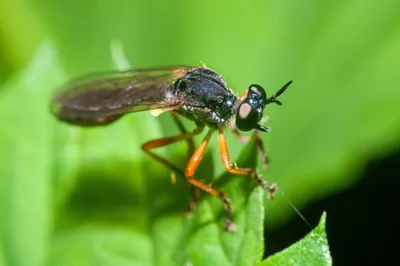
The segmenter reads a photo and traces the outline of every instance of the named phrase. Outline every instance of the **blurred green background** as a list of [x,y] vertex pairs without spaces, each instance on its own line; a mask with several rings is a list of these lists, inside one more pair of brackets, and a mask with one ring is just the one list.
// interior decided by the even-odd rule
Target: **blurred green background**
[[[1,0],[0,5],[0,118],[0,216],[3,223],[0,231],[3,241],[0,259],[13,265],[40,265],[44,257],[57,258],[70,243],[82,243],[81,236],[94,233],[78,226],[83,221],[101,221],[107,215],[106,223],[138,228],[148,228],[148,205],[158,205],[153,210],[174,214],[173,218],[180,220],[189,192],[172,196],[181,198],[173,201],[166,191],[171,189],[168,171],[145,157],[139,147],[144,141],[178,132],[167,115],[154,119],[147,113],[134,114],[106,128],[90,130],[74,128],[59,123],[47,112],[51,94],[62,82],[82,74],[116,69],[110,50],[111,41],[117,40],[123,45],[126,56],[133,68],[180,64],[197,65],[204,63],[224,76],[233,90],[239,94],[253,83],[261,84],[270,96],[289,80],[295,80],[292,86],[281,98],[283,106],[268,106],[265,110],[272,132],[262,136],[272,163],[268,170],[257,167],[265,179],[277,183],[286,196],[301,210],[305,206],[356,184],[367,161],[387,155],[400,147],[400,133],[400,2],[395,0],[371,1],[367,0],[311,1],[279,0],[259,1],[97,1]],[[265,225],[269,228],[277,227],[296,214],[283,195],[279,193],[273,201],[265,200]],[[213,140],[207,162],[214,170],[214,176],[220,176],[223,171]],[[185,143],[164,150],[184,165]],[[114,236],[127,242],[148,237],[140,231],[126,229],[126,234]],[[232,159],[237,158],[244,146],[228,133]],[[67,250],[72,254],[87,254],[83,244]],[[17,254],[29,254],[25,257],[11,258]],[[118,210],[110,214],[107,208]]]

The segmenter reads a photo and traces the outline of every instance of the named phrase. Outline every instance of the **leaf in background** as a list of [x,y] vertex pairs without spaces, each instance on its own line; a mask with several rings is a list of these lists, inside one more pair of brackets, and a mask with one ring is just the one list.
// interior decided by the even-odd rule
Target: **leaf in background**
[[330,255],[328,243],[325,230],[326,218],[326,214],[324,213],[320,221],[318,226],[311,232],[301,240],[294,244],[288,248],[272,256],[263,261],[260,265],[265,266],[273,265],[274,266],[295,266],[299,265],[318,266],[325,266],[332,265],[332,259]]
[[49,45],[45,45],[38,51],[38,57],[32,61],[29,67],[7,83],[1,90],[0,99],[0,119],[1,123],[0,138],[0,218],[1,222],[0,233],[3,245],[3,254],[8,265],[31,265],[35,266],[42,265],[48,252],[51,237],[53,220],[52,205],[52,182],[54,181],[52,172],[53,150],[53,126],[54,122],[49,115],[49,95],[54,86],[64,78],[63,73],[57,66],[54,48]]

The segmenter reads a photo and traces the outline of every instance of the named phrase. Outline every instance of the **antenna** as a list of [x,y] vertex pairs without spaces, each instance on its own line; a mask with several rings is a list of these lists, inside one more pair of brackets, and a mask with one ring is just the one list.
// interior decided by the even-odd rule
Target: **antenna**
[[282,105],[282,103],[278,100],[275,99],[285,92],[288,87],[290,86],[293,81],[292,80],[288,82],[283,86],[283,87],[272,96],[265,101],[264,104],[275,103],[279,105]]

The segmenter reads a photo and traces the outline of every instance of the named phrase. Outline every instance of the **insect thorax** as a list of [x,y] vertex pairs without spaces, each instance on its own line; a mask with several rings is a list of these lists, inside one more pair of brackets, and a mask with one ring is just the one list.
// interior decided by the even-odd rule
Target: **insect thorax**
[[197,68],[190,71],[183,77],[175,82],[173,90],[174,94],[180,101],[182,108],[178,110],[178,113],[196,122],[204,123],[209,126],[214,127],[223,127],[228,123],[234,113],[233,107],[237,98],[230,89],[226,88],[226,81],[219,75],[210,69],[202,68]]

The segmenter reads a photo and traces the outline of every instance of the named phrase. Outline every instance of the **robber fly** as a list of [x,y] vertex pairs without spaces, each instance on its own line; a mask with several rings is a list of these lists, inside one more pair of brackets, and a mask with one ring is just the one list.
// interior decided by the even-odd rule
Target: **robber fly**
[[[265,106],[271,103],[282,104],[277,98],[291,85],[291,81],[284,85],[276,94],[268,98],[264,89],[258,85],[251,85],[245,93],[238,97],[228,86],[223,77],[207,67],[170,66],[157,68],[132,70],[124,72],[110,72],[88,76],[68,83],[55,94],[52,103],[52,113],[61,120],[75,125],[86,126],[106,125],[115,121],[128,113],[149,110],[157,114],[166,111],[170,111],[181,132],[179,135],[150,141],[142,145],[142,149],[149,155],[176,172],[183,172],[167,160],[153,152],[153,149],[174,143],[178,141],[188,141],[191,156],[183,173],[188,183],[196,188],[218,197],[223,201],[226,217],[226,229],[232,232],[235,228],[232,219],[232,211],[230,198],[223,192],[195,178],[195,173],[203,157],[212,134],[217,131],[220,157],[225,168],[230,173],[250,176],[272,195],[278,186],[269,183],[263,179],[251,168],[239,168],[233,165],[230,159],[227,142],[224,133],[225,128],[230,128],[236,135],[241,136],[240,131],[256,131],[269,132],[268,128],[259,124]],[[196,127],[193,131],[187,132],[178,116],[185,117],[195,122]],[[193,137],[201,133],[205,127],[210,128],[199,146],[195,150],[193,142]]]

